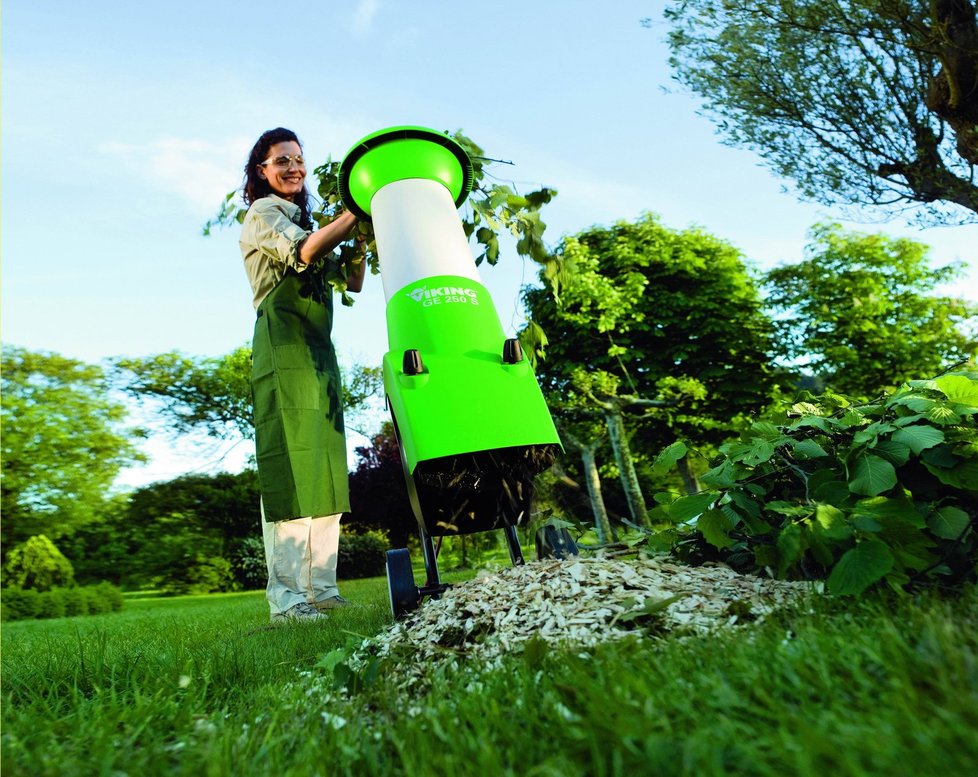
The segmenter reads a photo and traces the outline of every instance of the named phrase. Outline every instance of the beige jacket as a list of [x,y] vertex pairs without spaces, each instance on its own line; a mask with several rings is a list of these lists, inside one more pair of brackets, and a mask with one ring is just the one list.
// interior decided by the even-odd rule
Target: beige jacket
[[247,276],[253,291],[253,303],[256,310],[267,295],[280,281],[289,267],[301,273],[307,266],[300,261],[298,255],[300,243],[311,233],[297,225],[301,212],[298,206],[273,194],[253,202],[244,219],[239,243]]

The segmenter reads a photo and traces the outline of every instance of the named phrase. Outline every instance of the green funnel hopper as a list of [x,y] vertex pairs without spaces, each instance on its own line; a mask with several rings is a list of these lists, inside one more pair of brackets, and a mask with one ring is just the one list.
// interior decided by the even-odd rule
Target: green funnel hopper
[[448,135],[427,128],[412,126],[399,126],[378,131],[363,138],[349,150],[341,166],[339,182],[341,196],[345,206],[362,220],[371,220],[371,202],[375,194],[386,185],[399,180],[422,177],[441,182],[448,190],[456,207],[460,206],[471,191],[474,176],[471,162],[462,147]]

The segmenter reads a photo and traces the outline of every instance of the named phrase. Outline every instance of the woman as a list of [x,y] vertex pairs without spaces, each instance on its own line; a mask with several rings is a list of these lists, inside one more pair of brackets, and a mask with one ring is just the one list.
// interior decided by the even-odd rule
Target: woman
[[[336,566],[341,514],[350,510],[340,377],[330,336],[333,310],[330,287],[323,277],[323,268],[335,246],[350,237],[357,219],[346,211],[325,227],[313,232],[302,147],[294,133],[281,127],[264,133],[253,147],[246,166],[243,196],[249,208],[242,226],[240,245],[257,312],[253,346],[252,385],[256,433],[256,452],[262,496],[262,524],[268,573],[267,595],[273,623],[288,619],[313,620],[326,617],[326,610],[347,605],[336,586]],[[356,293],[362,288],[365,262],[348,280],[348,289]]]

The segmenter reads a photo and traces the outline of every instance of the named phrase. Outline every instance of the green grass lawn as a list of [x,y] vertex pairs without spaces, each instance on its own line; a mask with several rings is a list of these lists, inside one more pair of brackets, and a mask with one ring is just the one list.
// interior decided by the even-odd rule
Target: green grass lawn
[[384,578],[344,583],[343,594],[358,604],[321,623],[270,628],[263,593],[130,600],[121,612],[101,616],[4,624],[2,632],[3,775],[344,775],[672,775],[968,775],[978,773],[978,600],[974,589],[955,599],[880,597],[863,602],[820,600],[762,623],[705,638],[670,637],[606,645],[590,652],[556,649],[508,659],[499,667],[433,667],[431,689],[409,699],[392,690],[396,661],[357,691],[334,690],[330,672],[315,665],[328,652],[383,630],[390,622]]

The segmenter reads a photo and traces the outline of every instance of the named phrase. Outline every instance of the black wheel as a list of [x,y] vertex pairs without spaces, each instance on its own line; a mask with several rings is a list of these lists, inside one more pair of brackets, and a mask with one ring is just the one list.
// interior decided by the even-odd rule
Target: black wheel
[[566,528],[558,528],[550,525],[540,528],[537,532],[535,540],[537,556],[540,560],[550,558],[562,559],[580,554],[574,539]]
[[415,584],[408,549],[396,549],[387,551],[386,556],[387,575],[390,605],[395,621],[417,608],[420,600],[419,592]]

